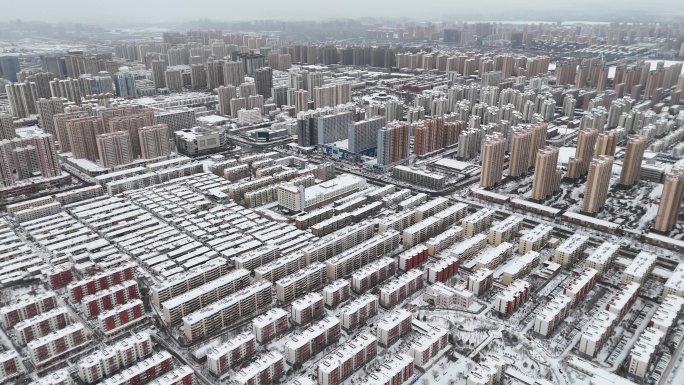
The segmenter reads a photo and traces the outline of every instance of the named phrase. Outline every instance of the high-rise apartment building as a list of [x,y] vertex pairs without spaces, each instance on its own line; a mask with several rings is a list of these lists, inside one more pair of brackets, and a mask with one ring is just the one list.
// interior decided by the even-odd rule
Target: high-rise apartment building
[[582,212],[593,214],[598,212],[605,205],[610,181],[610,177],[613,164],[613,157],[604,155],[594,159],[590,163],[584,195],[582,207]]
[[614,156],[615,154],[617,143],[619,139],[618,133],[614,131],[606,131],[598,135],[595,148],[594,155],[596,157],[603,155]]
[[499,132],[486,137],[482,147],[482,159],[480,181],[480,187],[490,187],[496,185],[501,182],[503,175],[503,169],[506,145],[506,140]]
[[152,159],[160,157],[165,157],[170,154],[169,135],[169,127],[165,124],[158,124],[156,125],[148,126],[138,129],[139,140],[142,156],[145,159]]
[[57,114],[53,117],[55,133],[55,137],[59,144],[59,149],[61,153],[71,152],[71,146],[70,146],[66,123],[72,119],[81,118],[89,116],[88,112],[80,111],[67,113]]
[[263,95],[264,99],[271,98],[271,90],[273,86],[273,69],[270,67],[263,67],[254,71],[254,81],[256,89],[256,94]]
[[368,150],[375,150],[377,146],[378,130],[387,124],[384,116],[377,116],[369,119],[349,124],[348,139],[348,150],[353,153],[359,155],[370,152]]
[[556,147],[548,146],[538,150],[535,163],[535,169],[532,187],[531,198],[538,201],[543,201],[555,192],[559,190],[562,172],[557,165],[558,161],[559,149]]
[[314,89],[318,87],[322,87],[324,84],[324,80],[322,72],[309,72],[306,74],[307,90],[310,96],[314,94]]
[[138,130],[143,127],[148,126],[152,126],[156,124],[156,119],[152,110],[146,109],[148,110],[140,110],[139,114],[130,115],[115,117],[108,120],[108,125],[105,130],[107,132],[118,132],[122,131],[127,133],[130,138],[131,154],[134,159],[141,156],[141,148],[138,135]]
[[61,80],[56,78],[50,82],[50,87],[52,96],[61,98],[65,98],[69,101],[74,103],[77,105],[81,105],[81,93],[79,84],[77,79],[68,78]]
[[0,56],[0,75],[6,79],[12,82],[18,82],[17,73],[21,72],[21,67],[17,56]]
[[13,83],[5,86],[12,114],[16,118],[26,118],[30,115],[36,113],[35,98],[28,83]]
[[676,223],[681,209],[682,201],[684,198],[684,169],[674,169],[666,174],[657,214],[655,220],[654,229],[661,232],[670,232]]
[[37,111],[39,115],[39,123],[45,133],[56,135],[54,124],[54,115],[63,113],[64,111],[63,101],[59,98],[54,97],[49,99],[39,99],[36,103]]
[[321,145],[336,142],[336,141],[348,138],[348,131],[349,125],[354,121],[352,112],[348,111],[343,111],[338,113],[319,116],[315,117],[317,134],[317,144]]
[[13,119],[11,115],[3,113],[0,113],[0,140],[7,139],[11,139],[16,137],[16,132],[13,123]]
[[625,186],[631,186],[638,181],[641,169],[641,166],[648,139],[646,136],[640,135],[632,135],[627,140],[625,154],[623,161],[622,170],[620,176],[619,184]]
[[444,128],[444,119],[441,117],[437,117],[432,119],[426,119],[421,126],[414,128],[414,141],[413,152],[417,155],[424,155],[438,150],[444,147],[444,140],[443,136]]
[[168,68],[164,73],[166,87],[169,91],[174,92],[178,92],[182,91],[183,87],[183,80],[182,73],[180,69],[172,68]]
[[377,163],[380,165],[390,165],[401,161],[408,158],[409,154],[409,124],[406,122],[392,121],[378,131],[377,148]]
[[578,131],[577,144],[575,155],[569,158],[568,165],[567,178],[576,179],[586,174],[588,170],[588,166],[594,156],[595,147],[598,136],[598,130],[591,128],[586,128]]
[[219,88],[217,89],[218,99],[218,110],[221,115],[231,115],[230,102],[233,98],[237,98],[237,90],[235,86],[231,85],[217,87]]
[[66,122],[66,128],[70,149],[74,158],[79,159],[87,159],[93,161],[98,160],[98,151],[97,147],[96,136],[104,133],[103,122],[98,117],[91,116],[87,117],[71,119]]
[[135,78],[133,74],[128,72],[119,72],[114,75],[113,78],[116,96],[125,98],[134,97],[137,95],[136,87],[135,82]]
[[164,88],[166,87],[165,70],[166,72],[167,65],[165,61],[157,60],[153,60],[151,64],[152,72],[152,81],[153,79],[155,89]]
[[223,73],[224,81],[225,85],[231,85],[236,87],[245,82],[245,76],[244,69],[242,63],[234,61],[224,61],[223,64]]
[[206,78],[206,70],[204,64],[193,64],[190,66],[191,84],[192,89],[206,89],[207,85]]
[[112,168],[116,166],[128,164],[133,161],[133,155],[131,149],[130,137],[128,133],[123,131],[118,131],[97,135],[96,140],[100,165],[105,168]]
[[556,84],[560,86],[563,85],[572,84],[575,82],[577,71],[577,63],[574,61],[568,61],[566,62],[561,62],[557,63],[555,71],[556,77]]
[[62,171],[52,135],[48,134],[40,134],[27,138],[15,138],[11,140],[4,139],[0,141],[0,185],[7,186],[11,186],[17,181],[24,179],[33,177],[35,172],[39,171],[42,177],[47,178],[60,176]]
[[207,87],[208,90],[212,91],[220,86],[224,84],[223,67],[223,60],[216,61],[212,58],[210,58],[205,64]]
[[254,83],[244,83],[239,86],[238,91],[239,89],[239,96],[246,99],[252,96],[257,94],[256,89]]

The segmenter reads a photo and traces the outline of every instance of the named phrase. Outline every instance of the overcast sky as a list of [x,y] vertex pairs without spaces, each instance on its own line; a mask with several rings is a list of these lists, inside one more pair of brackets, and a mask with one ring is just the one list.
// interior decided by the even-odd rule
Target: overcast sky
[[[92,24],[111,23],[123,24],[143,22],[154,23],[174,21],[186,21],[201,18],[220,20],[286,19],[307,20],[318,18],[403,17],[419,19],[441,20],[446,19],[457,20],[460,13],[471,12],[492,13],[492,17],[501,18],[502,12],[522,20],[533,11],[556,11],[561,16],[565,14],[573,19],[584,10],[587,17],[595,21],[610,20],[620,11],[662,12],[666,14],[682,14],[682,0],[474,0],[393,0],[251,0],[114,0],[108,1],[78,0],[0,0],[0,20],[16,19],[45,21],[49,22],[70,21]],[[562,11],[576,11],[571,16]]]

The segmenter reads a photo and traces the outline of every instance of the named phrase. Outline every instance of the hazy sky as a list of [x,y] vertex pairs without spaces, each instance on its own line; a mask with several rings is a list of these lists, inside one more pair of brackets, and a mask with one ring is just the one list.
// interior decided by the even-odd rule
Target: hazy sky
[[[503,15],[514,15],[523,20],[532,11],[554,11],[575,19],[579,12],[593,10],[584,14],[594,20],[611,20],[619,10],[658,12],[668,15],[683,13],[681,0],[508,0],[396,0],[392,1],[382,0],[210,0],[114,0],[101,2],[90,0],[0,0],[0,20],[17,19],[46,21],[51,22],[70,21],[90,24],[113,23],[121,24],[147,22],[151,24],[172,21],[186,21],[201,18],[216,20],[290,19],[307,20],[316,18],[403,17],[437,20],[448,19],[458,19],[458,15],[467,12],[492,13],[493,18],[500,19]],[[572,15],[562,11],[576,11]],[[643,13],[635,12],[635,16]]]

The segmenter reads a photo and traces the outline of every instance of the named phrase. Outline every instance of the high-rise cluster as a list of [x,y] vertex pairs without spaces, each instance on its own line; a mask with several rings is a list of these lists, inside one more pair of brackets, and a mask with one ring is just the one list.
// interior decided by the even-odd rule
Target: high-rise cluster
[[6,139],[0,140],[0,181],[3,186],[12,186],[18,181],[30,178],[35,176],[38,171],[42,177],[47,178],[61,176],[61,167],[53,139],[51,134],[41,134],[26,138],[16,138],[9,140]]

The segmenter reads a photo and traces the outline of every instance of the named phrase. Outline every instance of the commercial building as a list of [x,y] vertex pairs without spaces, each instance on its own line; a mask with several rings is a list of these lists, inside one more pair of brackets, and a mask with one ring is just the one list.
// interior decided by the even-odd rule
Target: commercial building
[[462,287],[451,287],[439,282],[437,282],[427,287],[425,294],[423,295],[423,299],[428,302],[432,302],[435,306],[447,308],[452,306],[456,306],[461,308],[468,309],[472,304],[474,300],[474,293]]
[[343,174],[335,178],[308,188],[298,187],[290,183],[286,183],[279,186],[278,193],[278,204],[283,207],[291,211],[307,211],[311,209],[319,207],[347,195],[357,192],[366,188],[366,179],[349,174]]
[[433,190],[440,190],[444,188],[444,184],[446,179],[445,175],[411,167],[401,166],[397,166],[393,168],[393,178],[405,182],[421,186]]

